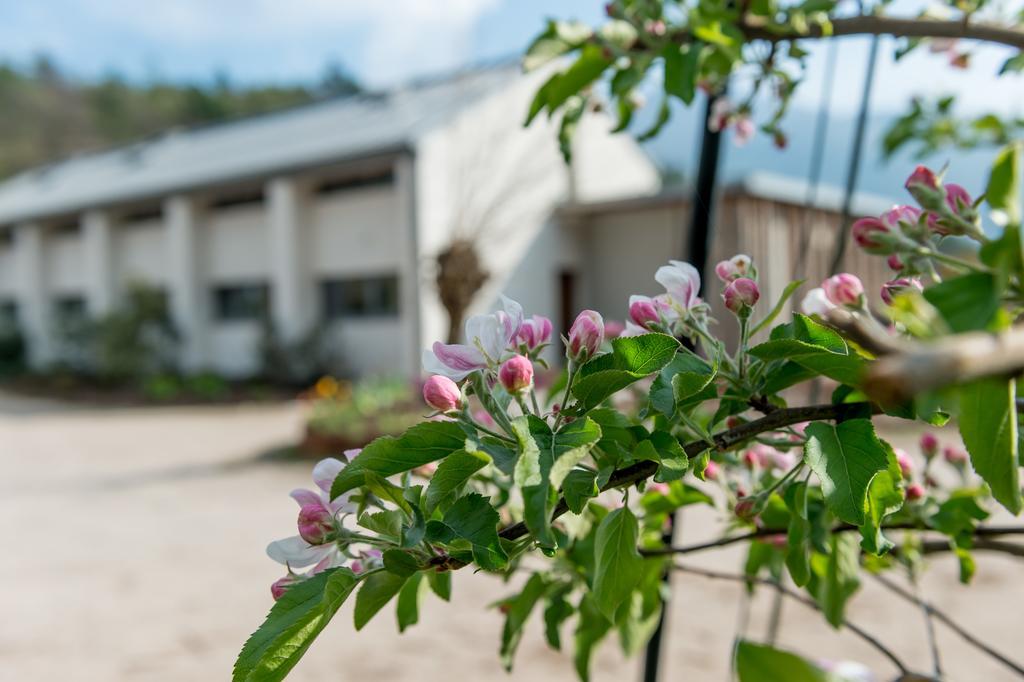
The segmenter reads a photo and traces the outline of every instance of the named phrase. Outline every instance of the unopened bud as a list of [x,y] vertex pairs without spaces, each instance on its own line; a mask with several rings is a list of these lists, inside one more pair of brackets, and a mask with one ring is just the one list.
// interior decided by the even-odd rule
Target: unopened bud
[[447,412],[460,409],[462,401],[461,392],[453,380],[445,376],[439,375],[433,375],[427,379],[423,387],[423,397],[426,404],[440,412]]
[[503,363],[499,370],[499,380],[504,388],[511,394],[518,394],[528,390],[533,384],[533,377],[534,373],[533,366],[529,359],[521,355],[515,355]]
[[863,295],[863,285],[858,277],[849,273],[840,273],[825,280],[821,285],[829,301],[836,306],[857,308],[861,306]]
[[921,436],[920,443],[920,448],[925,457],[930,460],[938,453],[939,447],[939,442],[936,436],[930,432],[926,432]]
[[752,279],[741,277],[732,281],[727,285],[723,294],[723,300],[727,309],[736,314],[741,314],[749,311],[749,309],[755,305],[759,298],[760,294],[757,284]]
[[568,341],[568,354],[571,361],[578,362],[584,362],[595,355],[603,342],[604,334],[604,321],[600,314],[592,310],[584,310],[577,317],[570,329]]
[[316,504],[309,504],[301,507],[298,517],[297,525],[300,537],[311,545],[320,545],[325,543],[333,537],[335,530],[335,526],[333,516],[329,510],[322,505]]

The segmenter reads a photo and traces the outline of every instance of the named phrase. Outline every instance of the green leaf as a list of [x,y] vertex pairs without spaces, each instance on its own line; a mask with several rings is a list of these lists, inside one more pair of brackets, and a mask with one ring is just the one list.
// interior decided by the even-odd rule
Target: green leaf
[[845,341],[836,333],[804,316],[796,314],[792,323],[774,328],[770,340],[750,349],[750,354],[765,361],[788,359],[807,370],[826,376],[842,383],[853,385],[858,384],[864,368],[864,359],[850,353]]
[[457,497],[460,490],[474,474],[492,462],[491,457],[482,451],[467,452],[466,450],[457,450],[442,460],[430,481],[426,490],[425,505],[428,516],[438,507],[446,508]]
[[898,511],[903,507],[904,497],[902,486],[902,474],[894,452],[886,441],[880,441],[887,452],[887,468],[876,475],[870,482],[866,499],[865,521],[860,530],[862,537],[861,545],[864,550],[879,556],[893,548],[894,544],[885,537],[882,531],[882,523],[887,516]]
[[769,326],[781,313],[786,303],[795,292],[806,280],[796,280],[788,284],[785,288],[775,305],[770,312],[751,329],[750,334],[750,338],[763,329]]
[[412,515],[412,509],[408,502],[404,496],[404,490],[382,478],[372,471],[364,471],[362,474],[363,482],[363,486],[374,495],[381,500],[393,503],[408,515]]
[[875,434],[871,421],[866,419],[853,419],[836,425],[820,422],[811,423],[805,430],[807,437],[804,450],[805,461],[820,480],[823,494],[829,507],[835,515],[844,521],[858,526],[864,523],[868,486],[876,475],[887,468],[888,462],[886,450]]
[[408,577],[419,571],[421,567],[418,560],[411,553],[398,549],[389,549],[384,552],[382,557],[385,568],[390,572],[403,577]]
[[[570,471],[585,457],[601,438],[601,428],[589,418],[580,419],[565,425],[556,435],[545,422],[532,416],[529,420],[530,432],[527,436],[537,449],[538,470],[536,478],[530,477],[530,481],[537,480],[536,484],[522,486],[524,504],[524,520],[537,541],[543,546],[552,547],[555,543],[550,527],[551,514],[557,501],[557,491]],[[514,423],[513,428],[518,438],[522,438],[519,425]]]
[[1005,147],[998,156],[992,168],[986,191],[986,200],[993,209],[1001,210],[1006,213],[1011,224],[1020,224],[1021,219],[1020,202],[1020,143],[1016,142]]
[[571,97],[578,94],[587,86],[597,79],[611,63],[601,47],[591,43],[583,46],[577,59],[566,71],[553,75],[539,90],[527,116],[526,122],[527,126],[539,112],[545,108],[551,113],[555,111]]
[[860,583],[858,576],[860,547],[855,537],[844,533],[834,533],[830,539],[830,550],[828,556],[816,555],[813,562],[817,579],[813,581],[812,586],[815,597],[827,621],[835,628],[839,628],[844,621],[846,604],[859,587]]
[[399,437],[384,436],[373,441],[343,469],[332,484],[331,493],[332,499],[363,484],[366,470],[385,477],[404,472],[442,458],[463,447],[466,435],[457,423],[449,421],[422,422],[411,428]]
[[443,571],[435,570],[427,573],[428,581],[432,591],[440,598],[445,601],[450,601],[452,589],[451,571]]
[[612,341],[612,352],[596,357],[582,366],[573,385],[572,392],[584,410],[590,410],[621,389],[664,368],[674,357],[679,344],[674,338],[664,334],[647,334],[633,337],[618,338]]
[[562,492],[569,510],[576,515],[582,513],[588,501],[599,494],[599,489],[596,483],[596,473],[592,471],[583,469],[573,469],[566,477],[562,486]]
[[924,293],[924,298],[938,310],[953,332],[957,333],[986,329],[1000,307],[1000,295],[995,277],[987,273],[970,273],[929,287]]
[[427,523],[427,536],[430,541],[448,544],[458,540],[466,541],[469,545],[474,559],[479,566],[486,570],[500,570],[507,565],[507,556],[501,546],[496,529],[500,520],[498,512],[491,506],[489,499],[478,494],[472,493],[457,500],[444,515],[442,521],[432,520]]
[[717,366],[713,366],[686,349],[681,349],[669,363],[658,374],[651,386],[650,397],[652,408],[671,418],[678,406],[705,389],[714,379],[717,373]]
[[555,591],[548,596],[543,616],[545,624],[545,636],[548,643],[555,650],[561,650],[561,643],[560,628],[563,622],[575,613],[575,608],[567,601],[566,596],[571,590],[571,585],[567,585]]
[[997,378],[991,378],[967,384],[959,389],[960,414],[959,425],[961,435],[970,455],[974,469],[991,488],[993,497],[1013,514],[1020,514],[1022,503],[1019,474],[1017,415],[1015,397],[1015,381]]
[[688,105],[692,103],[695,97],[697,76],[700,56],[702,47],[698,42],[693,44],[680,46],[675,44],[671,44],[665,48],[663,55],[664,59],[664,89],[667,94],[675,96]]
[[736,651],[736,668],[739,682],[840,682],[829,677],[819,668],[795,654],[746,641],[740,641]]
[[595,573],[593,595],[597,607],[609,621],[616,622],[616,612],[628,599],[642,576],[643,559],[637,551],[638,531],[637,519],[627,506],[612,510],[602,521],[597,530],[595,549]]
[[360,516],[358,521],[358,525],[380,535],[387,536],[395,539],[399,539],[402,529],[403,515],[400,510],[387,510],[370,513],[365,513]]
[[575,634],[575,666],[578,675],[583,682],[589,681],[589,666],[593,650],[609,631],[612,626],[611,622],[603,616],[596,604],[595,596],[590,593],[585,593],[579,604],[577,628]]
[[354,612],[355,630],[361,630],[391,599],[397,595],[407,581],[407,576],[385,571],[369,574],[363,581],[363,585],[357,594]]
[[401,589],[398,596],[396,611],[399,632],[404,632],[404,630],[418,622],[419,612],[419,604],[425,587],[427,583],[423,581],[424,574],[420,572],[410,576]]
[[534,607],[547,590],[548,584],[543,575],[539,573],[534,573],[518,595],[503,601],[506,611],[506,616],[502,636],[500,655],[503,664],[507,671],[511,671],[515,652],[522,637],[526,622]]
[[810,581],[810,542],[811,526],[808,519],[807,502],[807,484],[801,481],[791,485],[786,489],[784,498],[790,511],[790,517],[787,538],[787,545],[786,564],[795,585],[802,587]]
[[665,431],[654,431],[648,438],[640,442],[634,450],[634,458],[638,460],[648,460],[660,462],[660,465],[654,479],[659,482],[668,482],[678,480],[686,474],[689,464],[689,459],[676,437]]
[[358,583],[356,576],[349,569],[339,568],[325,571],[290,587],[273,606],[264,622],[248,639],[235,662],[232,678],[233,682],[275,682],[283,679],[295,665],[338,610]]

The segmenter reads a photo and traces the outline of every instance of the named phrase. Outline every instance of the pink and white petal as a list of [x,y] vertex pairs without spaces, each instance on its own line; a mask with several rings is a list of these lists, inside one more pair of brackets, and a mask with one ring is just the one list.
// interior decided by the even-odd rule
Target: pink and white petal
[[499,297],[502,309],[497,315],[503,326],[506,346],[513,342],[522,326],[524,319],[523,307],[517,302],[503,295]]
[[351,499],[352,495],[350,491],[341,495],[333,501],[327,499],[329,493],[324,495],[323,503],[326,508],[330,511],[333,516],[339,513],[353,513],[357,511],[358,507]]
[[289,494],[299,505],[301,507],[313,504],[321,504],[321,495],[315,492],[305,489],[295,489]]
[[344,565],[344,558],[339,551],[332,551],[322,559],[309,571],[307,575],[311,576],[331,568]]
[[[439,372],[451,376],[451,372],[461,373],[461,377],[486,366],[486,359],[478,348],[462,344],[444,344],[436,341],[432,347],[433,355],[446,371]],[[433,371],[428,366],[428,371]]]
[[316,546],[311,545],[297,535],[272,542],[267,547],[266,552],[271,559],[277,562],[291,567],[300,568],[317,563],[329,553],[336,550],[334,543]]
[[313,479],[317,486],[325,492],[329,493],[334,480],[345,466],[345,463],[336,458],[325,458],[317,463],[313,470]]

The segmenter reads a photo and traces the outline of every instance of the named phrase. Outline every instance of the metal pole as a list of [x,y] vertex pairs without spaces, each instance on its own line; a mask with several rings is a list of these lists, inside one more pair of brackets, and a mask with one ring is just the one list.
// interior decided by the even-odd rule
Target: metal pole
[[879,36],[874,36],[870,46],[861,104],[856,125],[841,215],[839,239],[829,271],[830,274],[835,274],[841,264],[849,237],[850,221],[852,209],[852,203],[858,179],[864,135],[866,130],[871,93],[875,74],[879,41]]
[[[721,143],[721,131],[711,131],[708,126],[714,97],[709,96],[705,104],[703,121],[701,151],[691,213],[685,258],[700,272],[702,280],[702,289],[706,271],[712,232],[713,202],[715,191]],[[725,96],[727,91],[723,88],[718,96]]]
[[[702,290],[708,261],[712,227],[713,205],[722,133],[711,131],[708,126],[714,97],[709,96],[704,106],[701,150],[686,245],[682,258],[692,264],[701,275]],[[662,641],[667,621],[669,601],[667,597],[663,604],[658,624],[646,646],[642,678],[643,682],[657,682]],[[676,520],[670,517],[670,525],[662,537],[666,543],[671,544],[676,528],[681,520],[681,512]],[[670,570],[666,570],[662,578],[666,588],[664,593],[669,594]],[[725,88],[718,96],[725,96]]]

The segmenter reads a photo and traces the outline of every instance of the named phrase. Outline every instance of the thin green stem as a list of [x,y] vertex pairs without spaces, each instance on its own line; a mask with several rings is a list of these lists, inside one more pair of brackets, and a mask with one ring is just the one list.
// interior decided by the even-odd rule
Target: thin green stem
[[576,363],[569,359],[567,369],[567,377],[566,384],[562,400],[559,406],[559,413],[555,420],[554,429],[556,432],[562,421],[565,408],[570,395],[571,388],[577,373]]

